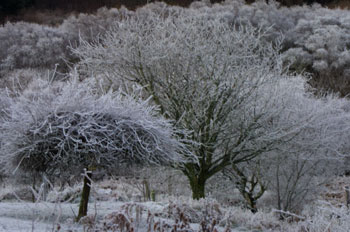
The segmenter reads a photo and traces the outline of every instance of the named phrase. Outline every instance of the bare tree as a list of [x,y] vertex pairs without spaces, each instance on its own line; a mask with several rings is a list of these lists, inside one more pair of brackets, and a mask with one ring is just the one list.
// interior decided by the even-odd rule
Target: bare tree
[[[197,199],[205,196],[205,184],[208,179],[228,165],[247,161],[269,150],[271,146],[280,136],[271,136],[278,131],[272,131],[267,127],[269,120],[274,117],[275,111],[270,109],[270,104],[274,103],[273,92],[266,87],[282,75],[278,61],[278,55],[271,45],[263,42],[263,33],[250,26],[234,28],[221,20],[220,16],[210,19],[205,16],[192,16],[185,14],[169,17],[147,14],[118,23],[115,29],[101,43],[95,44],[84,43],[74,52],[83,59],[80,64],[83,69],[88,69],[95,73],[105,74],[106,79],[112,76],[119,86],[126,81],[134,82],[144,87],[155,103],[160,106],[161,112],[167,117],[174,120],[179,128],[185,128],[192,131],[191,138],[198,143],[190,148],[199,159],[199,163],[193,163],[189,162],[180,167],[189,180],[193,193],[193,198]],[[268,90],[271,96],[260,96],[262,92]]]
[[234,181],[234,186],[238,189],[244,200],[245,206],[252,211],[250,212],[256,213],[258,209],[257,208],[257,202],[263,195],[267,189],[267,184],[264,178],[264,170],[259,159],[255,159],[248,162],[239,164],[233,164],[229,167],[223,170],[223,175],[229,178],[233,183]]
[[[156,14],[146,10],[140,11],[137,15],[118,22],[112,31],[95,43],[82,42],[80,47],[73,52],[82,59],[79,68],[118,86],[129,87],[131,82],[143,86],[148,94],[166,117],[175,120],[177,127],[192,131],[191,138],[196,143],[189,146],[198,159],[199,163],[188,162],[184,165],[179,167],[188,178],[195,199],[205,197],[205,184],[208,179],[229,165],[242,163],[275,149],[282,144],[292,140],[303,131],[307,134],[309,124],[326,115],[328,121],[332,116],[325,113],[330,104],[318,104],[320,115],[307,109],[308,105],[318,100],[305,93],[305,79],[301,77],[293,77],[284,71],[278,49],[279,43],[272,45],[264,40],[265,32],[248,24],[244,26],[229,24],[222,15],[189,9],[168,11]],[[323,137],[316,137],[318,143],[328,140],[326,134],[322,132]],[[318,130],[328,128],[324,121],[319,121]],[[293,110],[298,111],[299,103],[304,111],[299,114],[293,114]],[[335,139],[331,139],[325,144],[329,145]],[[329,102],[326,98],[320,102]],[[284,124],[282,119],[289,122]],[[335,142],[334,147],[340,144]]]
[[[275,198],[275,206],[278,210],[299,212],[307,202],[313,200],[323,184],[330,179],[345,172],[344,157],[347,153],[348,148],[349,130],[349,102],[345,99],[340,99],[335,96],[329,95],[325,97],[316,98],[304,90],[298,94],[297,91],[292,91],[285,86],[289,97],[280,100],[284,101],[286,106],[279,116],[272,122],[273,126],[280,127],[280,125],[287,127],[297,128],[298,132],[292,135],[287,142],[281,143],[272,151],[263,158],[260,166],[268,190],[272,191]],[[296,126],[301,118],[304,118],[303,123]],[[287,215],[282,213],[281,218]]]

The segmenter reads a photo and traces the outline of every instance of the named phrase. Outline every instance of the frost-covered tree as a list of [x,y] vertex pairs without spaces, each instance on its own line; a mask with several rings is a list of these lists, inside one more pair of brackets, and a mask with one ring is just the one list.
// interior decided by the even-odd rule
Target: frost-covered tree
[[280,210],[289,211],[296,211],[302,209],[306,202],[310,200],[314,200],[315,194],[320,188],[320,184],[329,179],[344,172],[345,165],[344,164],[343,155],[347,155],[349,135],[349,101],[345,99],[341,99],[336,96],[329,95],[324,97],[314,97],[305,83],[305,80],[294,78],[286,81],[281,87],[285,92],[284,96],[280,100],[278,105],[282,105],[280,114],[271,121],[271,126],[278,128],[279,127],[292,128],[297,133],[292,133],[288,140],[275,146],[275,149],[271,151],[259,159],[260,164],[259,167],[261,175],[268,190],[271,191],[274,197],[274,206]]
[[2,168],[9,173],[15,172],[19,169],[25,172],[32,172],[64,178],[68,175],[80,175],[86,168],[88,172],[84,179],[84,184],[79,212],[78,220],[87,213],[87,208],[91,179],[91,171],[96,167],[106,168],[113,165],[126,163],[130,164],[137,163],[142,165],[151,164],[167,164],[180,161],[180,155],[183,149],[182,144],[174,137],[178,132],[174,130],[169,121],[156,116],[156,108],[148,105],[148,101],[136,100],[131,96],[126,96],[120,92],[108,93],[101,95],[96,95],[96,89],[91,88],[89,84],[74,81],[69,83],[54,83],[42,82],[33,85],[14,99],[14,103],[8,108],[8,117],[3,119],[0,127],[1,151],[0,159]]
[[[338,137],[343,131],[329,126],[327,120],[339,116],[326,113],[331,104],[328,99],[317,100],[305,92],[307,88],[304,78],[297,78],[287,74],[283,68],[282,59],[279,53],[277,40],[272,46],[268,41],[269,33],[249,24],[231,24],[226,15],[222,15],[205,7],[197,9],[187,9],[173,8],[169,10],[159,11],[155,8],[140,10],[134,16],[116,23],[115,29],[95,43],[82,42],[80,47],[73,52],[80,57],[79,69],[100,78],[117,87],[123,86],[127,89],[131,82],[141,85],[166,117],[175,120],[177,127],[192,131],[191,139],[197,143],[189,145],[192,151],[197,157],[200,163],[189,162],[179,167],[188,178],[195,199],[205,197],[205,184],[207,180],[225,167],[242,163],[287,144],[296,138],[301,141],[305,139],[310,131],[322,131],[321,136],[313,137],[303,147],[323,155],[339,151],[343,140]],[[315,112],[308,110],[315,102],[321,102]],[[324,117],[326,120],[317,120]]]
[[[191,146],[192,152],[198,157],[199,163],[188,162],[180,168],[188,178],[195,199],[205,197],[205,184],[208,179],[228,165],[247,161],[273,149],[274,145],[283,141],[291,133],[295,133],[292,128],[271,126],[271,122],[283,111],[283,104],[278,106],[279,100],[286,94],[278,83],[289,77],[284,74],[278,52],[273,46],[264,40],[264,32],[249,25],[233,27],[225,21],[225,17],[188,10],[165,15],[159,15],[148,13],[117,23],[116,28],[98,43],[93,44],[83,43],[74,53],[81,57],[80,70],[90,70],[92,74],[111,80],[118,86],[132,82],[141,85],[166,117],[175,120],[177,127],[192,131],[191,139],[197,143]],[[304,117],[297,123],[303,123]]]
[[274,207],[280,210],[289,211],[300,210],[307,200],[313,200],[316,193],[319,189],[320,185],[330,177],[344,172],[344,161],[342,157],[348,148],[349,113],[348,109],[349,101],[345,99],[340,99],[335,96],[331,96],[316,98],[309,91],[304,79],[300,78],[288,78],[280,81],[278,89],[283,90],[283,95],[275,101],[275,110],[279,109],[279,113],[269,121],[269,127],[284,130],[288,127],[291,133],[275,144],[271,150],[247,163],[234,164],[226,168],[224,173],[235,181],[237,187],[245,200],[246,204],[253,212],[257,210],[257,202],[265,190],[270,191],[274,197]]
[[[287,92],[290,97],[282,99],[286,105],[285,109],[281,113],[273,122],[277,128],[281,125],[289,127],[295,127],[300,118],[305,118],[304,122],[298,126],[301,129],[286,143],[279,144],[275,150],[266,155],[262,161],[263,177],[267,183],[267,187],[273,194],[276,208],[285,211],[296,211],[301,210],[308,201],[313,200],[320,189],[321,185],[327,181],[332,181],[334,176],[343,174],[346,167],[343,158],[348,153],[349,127],[349,101],[330,95],[326,97],[315,98],[304,87],[300,86],[300,92],[292,91],[285,85]],[[291,85],[291,83],[286,83],[286,85]]]

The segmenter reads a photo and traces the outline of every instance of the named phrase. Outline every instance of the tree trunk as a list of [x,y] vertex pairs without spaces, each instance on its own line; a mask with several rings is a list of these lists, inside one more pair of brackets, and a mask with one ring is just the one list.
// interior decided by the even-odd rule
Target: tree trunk
[[241,193],[246,201],[247,206],[250,210],[252,213],[256,213],[257,212],[256,199],[252,196],[253,195],[247,192],[241,192]]
[[193,199],[198,200],[202,198],[205,198],[205,184],[207,179],[204,179],[206,178],[200,176],[199,178],[195,176],[193,177],[188,177],[190,182],[190,186],[192,191],[192,195]]
[[92,172],[88,170],[84,176],[84,183],[81,198],[78,215],[76,219],[77,222],[83,217],[87,215],[89,198],[91,188],[91,184]]
[[[236,164],[232,164],[232,170],[233,170],[232,174],[234,179],[237,179],[237,183],[238,189],[245,200],[247,208],[249,208],[253,214],[257,212],[257,201],[264,193],[266,189],[264,185],[259,177],[258,167],[255,168],[254,173],[256,170],[256,173],[251,174],[250,173],[251,177],[248,176],[249,174],[244,173],[244,169],[240,169]],[[259,192],[256,190],[260,188]]]
[[150,201],[151,199],[151,192],[150,188],[149,183],[145,178],[143,181],[143,183],[144,201]]
[[34,191],[36,191],[36,179],[34,174],[33,178],[32,187],[32,202],[35,203],[36,201],[36,197]]

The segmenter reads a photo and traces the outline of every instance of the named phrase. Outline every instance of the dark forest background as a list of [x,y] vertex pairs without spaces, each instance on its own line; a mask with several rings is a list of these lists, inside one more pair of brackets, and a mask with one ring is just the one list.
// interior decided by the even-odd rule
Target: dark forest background
[[[1,14],[16,14],[19,10],[30,7],[38,9],[47,9],[51,10],[60,9],[65,10],[86,12],[95,10],[95,9],[103,6],[112,7],[119,7],[122,5],[132,9],[142,5],[147,4],[147,2],[151,2],[154,0],[2,0],[0,3]],[[285,5],[307,4],[311,4],[317,2],[321,4],[325,4],[330,3],[336,0],[276,0],[280,2]],[[162,0],[169,4],[185,6],[189,5],[189,4],[195,0]],[[211,0],[211,2],[220,2],[223,0]],[[254,0],[249,0],[246,2],[254,2]]]

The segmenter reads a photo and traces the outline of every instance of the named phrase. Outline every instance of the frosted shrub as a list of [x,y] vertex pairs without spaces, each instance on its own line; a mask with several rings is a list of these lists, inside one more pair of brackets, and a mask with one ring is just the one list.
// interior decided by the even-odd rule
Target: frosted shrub
[[13,94],[14,93],[19,91],[20,92],[26,89],[31,82],[36,80],[37,79],[46,79],[53,75],[52,74],[43,70],[39,69],[32,69],[29,68],[25,69],[16,69],[12,71],[10,71],[3,75],[0,79],[0,88],[6,89],[6,88],[10,90]]
[[[311,71],[314,75],[311,83],[316,87],[337,91],[344,95],[350,91],[347,82],[349,70],[349,39],[350,22],[348,10],[332,10],[323,8],[319,5],[286,8],[271,0],[269,5],[261,0],[247,6],[243,1],[229,0],[219,4],[211,4],[207,2],[195,2],[186,11],[214,18],[219,15],[230,25],[245,25],[250,24],[257,28],[263,27],[266,31],[264,39],[275,43],[280,34],[285,34],[285,39],[282,46],[286,64],[291,63],[292,71]],[[153,13],[164,17],[179,17],[185,9],[179,7],[169,6],[163,3],[151,3],[133,12],[124,8],[118,9],[111,9],[101,8],[94,14],[81,14],[69,17],[57,28],[25,23],[7,24],[0,29],[1,39],[0,65],[2,70],[43,66],[53,66],[57,63],[63,64],[62,58],[76,63],[76,57],[72,56],[65,50],[68,43],[75,47],[79,46],[79,39],[90,41],[101,39],[106,31],[114,27],[115,23],[127,18],[146,18]]]
[[196,208],[187,204],[177,203],[171,203],[167,204],[159,203],[125,203],[119,209],[113,208],[114,212],[107,214],[103,220],[93,215],[89,215],[88,217],[82,219],[82,223],[95,231],[148,231],[152,232],[159,231],[169,232],[186,231],[231,231],[229,227],[230,225],[226,220],[222,220],[225,213],[226,213],[226,209],[222,208],[215,204],[215,202],[206,200],[208,201],[200,201],[196,202]]
[[[4,89],[0,88],[0,123],[2,123],[9,118],[11,114],[10,112],[10,108],[13,103],[13,98],[11,97],[11,93],[6,89]],[[0,148],[2,145],[2,138],[0,138]]]
[[244,228],[253,230],[272,231],[286,231],[282,229],[279,229],[283,226],[283,222],[279,221],[272,212],[268,212],[258,211],[257,213],[253,214],[251,211],[237,207],[231,207],[229,210],[229,215],[230,215],[227,219],[231,224],[232,225],[244,226]]
[[21,68],[54,68],[55,64],[64,65],[64,61],[63,59],[67,57],[68,51],[67,46],[70,44],[66,34],[56,28],[41,25],[22,22],[17,23],[8,23],[1,27],[0,28],[0,73],[9,70]]
[[306,230],[312,232],[323,231],[336,231],[343,232],[347,231],[350,226],[349,222],[350,218],[349,213],[349,209],[343,205],[340,207],[336,207],[326,202],[318,202],[316,206],[313,207],[313,212],[311,212],[311,216],[309,220],[300,223],[298,228],[303,227],[308,229]]
[[110,9],[104,8],[99,8],[95,14],[89,14],[81,13],[76,16],[71,16],[65,20],[59,28],[71,36],[70,40],[71,40],[73,47],[78,45],[79,38],[86,40],[93,41],[97,37],[102,35],[113,26],[115,22],[119,21],[124,18],[129,17],[135,13],[124,8],[118,9],[114,8]]
[[[13,99],[11,98],[10,93],[5,89],[1,89],[0,87],[0,124],[4,123],[3,122],[9,118],[10,114],[10,108],[13,103]],[[7,177],[8,173],[3,169],[0,169],[0,182],[3,182],[4,178]],[[3,140],[3,138],[0,138],[0,148],[2,148]]]
[[65,20],[61,26],[53,27],[31,23],[22,22],[12,23],[8,23],[0,28],[0,74],[6,74],[9,70],[27,68],[46,68],[53,69],[57,63],[61,72],[67,69],[65,62],[74,62],[76,58],[71,55],[68,48],[69,45],[78,46],[78,42],[80,38],[88,40],[93,40],[97,36],[102,34],[113,25],[114,22],[119,20],[133,13],[125,9],[111,9],[101,8],[94,14],[80,14],[77,16],[72,16]]
[[134,178],[128,180],[128,182],[134,185],[142,195],[144,200],[154,200],[151,193],[153,192],[155,197],[155,201],[166,199],[170,196],[190,195],[190,191],[187,180],[180,171],[167,167],[147,167],[142,169],[138,168],[135,168],[132,175],[128,174]]
[[4,89],[0,89],[0,111],[1,119],[8,115],[8,111],[10,107],[13,102],[11,96],[10,98],[9,92]]
[[348,59],[350,46],[350,23],[349,10],[331,9],[324,8],[319,5],[307,6],[283,7],[273,1],[268,4],[262,1],[258,1],[250,5],[246,5],[243,1],[230,0],[220,4],[215,4],[210,7],[205,6],[202,4],[192,4],[192,8],[202,13],[211,15],[220,14],[225,16],[225,20],[232,25],[243,24],[251,24],[257,27],[269,28],[266,39],[274,43],[280,34],[284,34],[285,39],[282,45],[282,51],[287,63],[292,64],[291,69],[298,72],[305,71],[313,73],[312,83],[314,87],[339,92],[343,95],[347,95],[350,90],[348,81],[349,77],[348,68],[350,64]]
[[348,79],[349,77],[346,71],[347,67],[350,65],[349,54],[350,42],[349,29],[346,23],[346,19],[348,18],[348,12],[337,10],[336,12],[330,11],[322,12],[328,14],[322,17],[321,12],[318,12],[313,19],[304,20],[300,20],[293,31],[296,35],[300,35],[294,42],[296,46],[302,48],[302,53],[308,53],[308,56],[312,56],[312,63],[305,63],[306,70],[313,72],[314,74],[313,80],[316,87],[339,92],[343,95],[347,95],[349,90]]

